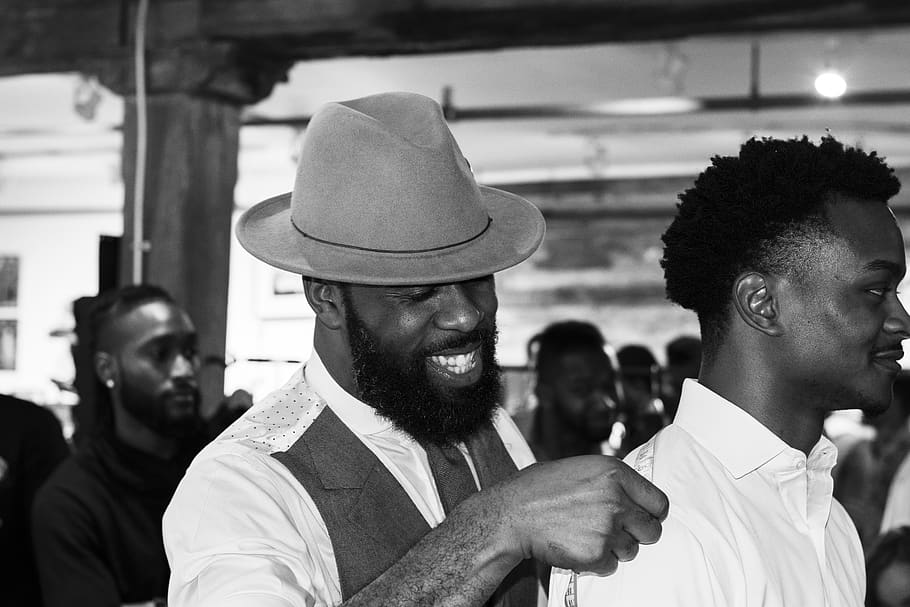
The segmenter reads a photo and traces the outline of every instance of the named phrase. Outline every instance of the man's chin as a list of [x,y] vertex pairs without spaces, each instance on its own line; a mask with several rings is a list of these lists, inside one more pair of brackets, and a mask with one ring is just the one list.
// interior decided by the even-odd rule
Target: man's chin
[[169,424],[165,427],[164,431],[168,437],[176,439],[184,439],[194,436],[200,432],[200,426],[198,422],[194,420],[193,422],[181,422]]
[[435,415],[429,418],[423,413],[412,409],[408,411],[400,410],[380,412],[396,427],[420,442],[430,442],[438,444],[449,444],[463,441],[474,433],[482,426],[492,420],[494,413],[498,406],[496,402],[484,397],[471,388],[435,390],[430,402],[435,403]]
[[161,432],[167,436],[173,438],[185,438],[193,435],[197,433],[201,426],[201,421],[198,411],[198,406],[190,409],[171,410],[168,415],[163,421]]
[[877,417],[885,413],[891,405],[890,400],[886,401],[877,401],[867,400],[860,408],[863,414],[872,417]]

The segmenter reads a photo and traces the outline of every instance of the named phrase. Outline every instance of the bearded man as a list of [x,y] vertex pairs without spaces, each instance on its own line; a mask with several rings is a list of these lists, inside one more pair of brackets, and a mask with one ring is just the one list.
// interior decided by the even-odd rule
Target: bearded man
[[244,214],[236,228],[241,245],[268,264],[302,275],[307,301],[316,314],[312,357],[284,386],[256,405],[198,456],[180,485],[164,519],[165,542],[172,569],[170,606],[405,605],[534,605],[541,595],[533,560],[606,574],[636,554],[640,542],[656,542],[668,506],[662,494],[616,459],[597,455],[532,466],[533,456],[513,423],[497,404],[500,383],[495,354],[497,301],[492,273],[523,261],[544,238],[544,219],[534,206],[515,195],[478,185],[446,125],[440,105],[424,96],[393,92],[325,106],[309,122],[293,192],[259,203]]
[[197,336],[190,318],[163,289],[145,284],[105,292],[92,303],[88,333],[99,399],[95,404],[100,417],[96,431],[74,455],[59,466],[36,496],[32,514],[33,539],[46,607],[81,605],[104,606],[147,604],[165,599],[169,574],[161,533],[161,516],[192,457],[204,443],[199,410]]

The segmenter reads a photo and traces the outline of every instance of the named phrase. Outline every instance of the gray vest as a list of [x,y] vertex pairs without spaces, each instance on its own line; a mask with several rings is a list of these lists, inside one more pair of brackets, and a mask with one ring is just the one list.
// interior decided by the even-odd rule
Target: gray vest
[[[379,460],[338,418],[327,406],[297,441],[286,451],[272,454],[301,483],[315,503],[327,527],[335,556],[343,600],[347,600],[393,565],[431,529],[403,488]],[[490,486],[514,473],[517,469],[492,425],[488,425],[467,443],[482,487]],[[510,607],[535,606],[537,596],[537,584],[534,562],[526,559],[505,579],[490,603]]]

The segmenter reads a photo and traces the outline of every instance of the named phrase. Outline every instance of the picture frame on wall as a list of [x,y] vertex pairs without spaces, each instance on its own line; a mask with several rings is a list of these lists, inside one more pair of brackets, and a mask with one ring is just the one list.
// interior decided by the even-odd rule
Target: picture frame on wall
[[14,307],[18,305],[18,289],[19,267],[19,260],[18,256],[8,255],[0,255],[0,306],[5,307]]
[[19,327],[18,322],[19,284],[20,258],[16,255],[0,254],[0,371],[12,371],[16,369]]
[[315,316],[306,299],[303,289],[301,276],[296,274],[273,268],[261,268],[257,272],[257,311],[261,319],[296,319],[311,318]]
[[0,370],[15,370],[16,366],[17,339],[18,327],[18,321],[13,319],[0,319]]

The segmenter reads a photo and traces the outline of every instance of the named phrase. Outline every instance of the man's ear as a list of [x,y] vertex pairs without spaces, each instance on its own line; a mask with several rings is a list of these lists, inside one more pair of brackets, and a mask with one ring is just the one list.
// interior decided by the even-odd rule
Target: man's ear
[[104,384],[109,387],[116,385],[118,379],[116,366],[112,356],[105,352],[96,352],[93,357],[93,363],[94,371],[98,379]]
[[748,272],[737,277],[733,286],[734,295],[733,302],[737,313],[744,322],[753,328],[771,336],[781,335],[781,328],[779,323],[778,304],[776,299],[775,282],[765,275],[755,272]]
[[534,388],[534,394],[539,405],[545,403],[549,403],[551,400],[553,395],[553,391],[550,385],[544,382],[537,381]]
[[309,304],[316,314],[317,321],[331,329],[337,329],[343,326],[345,317],[344,308],[345,304],[341,286],[335,283],[304,277],[303,282],[304,293]]

